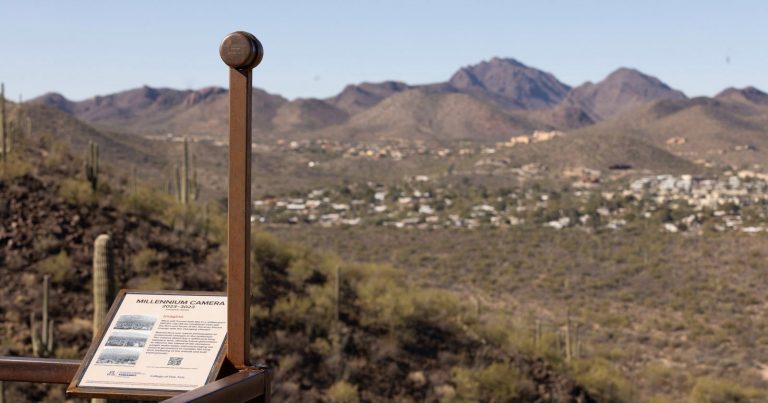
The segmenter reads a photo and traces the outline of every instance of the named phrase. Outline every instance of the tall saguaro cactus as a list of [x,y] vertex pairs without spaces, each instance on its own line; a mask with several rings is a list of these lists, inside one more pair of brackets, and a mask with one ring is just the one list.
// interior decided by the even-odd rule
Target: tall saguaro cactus
[[0,132],[1,144],[2,148],[0,151],[2,151],[2,155],[3,163],[7,163],[8,137],[8,131],[6,128],[6,119],[5,96],[4,83],[0,83]]
[[178,164],[174,164],[173,168],[172,173],[174,184],[174,191],[176,196],[177,202],[182,203],[181,174],[181,170]]
[[99,145],[93,141],[89,141],[89,147],[88,152],[86,158],[85,167],[85,171],[86,179],[90,182],[92,190],[96,191],[98,184],[99,160]]
[[181,168],[180,189],[181,191],[180,200],[183,205],[188,205],[190,200],[189,177],[189,171],[190,167],[189,160],[189,153],[188,138],[185,137],[183,147],[183,162]]
[[196,160],[193,154],[192,159],[192,176],[190,186],[190,196],[191,200],[196,202],[199,198],[200,188],[197,175],[197,169]]
[[95,338],[99,329],[100,329],[115,295],[115,274],[114,257],[111,237],[106,234],[101,234],[96,239],[94,243],[93,266],[93,301],[94,305],[93,324],[93,337]]
[[570,315],[568,315],[566,319],[565,349],[566,362],[570,364],[572,360],[573,350],[573,344],[572,331]]
[[38,357],[43,357],[52,355],[53,351],[53,345],[54,331],[53,320],[49,318],[49,297],[50,275],[43,276],[43,297],[42,320],[40,333],[38,335],[34,311],[30,315],[30,327],[32,342],[33,354]]
[[16,136],[17,128],[15,122],[9,120],[4,130],[6,139],[4,155],[11,155],[14,141],[15,134]]
[[177,201],[183,205],[187,205],[197,200],[199,193],[199,187],[197,179],[197,175],[194,157],[192,157],[190,165],[189,144],[189,140],[185,136],[183,147],[183,155],[181,164],[175,164],[171,173],[175,193]]

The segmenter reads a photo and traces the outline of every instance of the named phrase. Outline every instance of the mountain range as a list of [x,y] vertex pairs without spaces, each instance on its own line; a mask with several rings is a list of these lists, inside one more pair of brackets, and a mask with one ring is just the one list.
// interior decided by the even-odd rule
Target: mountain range
[[[552,74],[526,65],[514,59],[495,58],[478,64],[461,68],[447,82],[425,85],[412,85],[393,81],[348,85],[338,95],[324,99],[297,99],[292,101],[256,88],[253,95],[254,129],[258,135],[270,137],[295,137],[318,136],[371,139],[393,137],[409,139],[498,141],[537,129],[553,129],[568,130],[590,125],[652,101],[686,99],[684,94],[671,88],[659,80],[633,69],[620,68],[598,84],[589,83],[573,88],[561,82]],[[97,127],[140,133],[173,133],[189,135],[223,134],[226,130],[227,89],[212,87],[194,91],[144,87],[73,103],[56,92],[37,97],[34,102],[57,108]]]
[[[441,143],[460,141],[491,143],[539,130],[559,130],[568,134],[552,141],[509,151],[515,160],[547,162],[556,165],[602,166],[611,161],[622,162],[651,158],[669,162],[661,166],[674,167],[715,163],[734,165],[760,163],[768,154],[768,94],[752,87],[741,89],[729,88],[714,97],[689,98],[657,78],[631,68],[619,68],[597,83],[588,82],[572,88],[551,74],[509,58],[493,59],[461,68],[445,82],[416,86],[394,81],[348,85],[337,95],[323,99],[303,98],[292,100],[255,88],[253,92],[253,128],[256,141],[323,138],[344,141],[375,141],[401,139]],[[75,102],[53,92],[31,100],[35,104],[55,108],[101,130],[110,132],[224,137],[226,132],[228,94],[227,89],[212,87],[195,90],[144,87]],[[604,155],[597,155],[591,150],[603,150]]]

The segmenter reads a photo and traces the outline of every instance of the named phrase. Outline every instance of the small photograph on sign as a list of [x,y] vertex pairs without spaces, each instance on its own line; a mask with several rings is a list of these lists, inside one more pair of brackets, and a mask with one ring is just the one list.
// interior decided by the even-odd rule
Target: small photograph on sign
[[143,330],[147,331],[151,330],[157,320],[157,316],[143,315],[123,315],[119,317],[114,329],[118,329],[121,330],[125,329],[138,330]]
[[105,348],[103,352],[98,356],[96,363],[101,364],[134,365],[140,356],[141,350],[142,349],[126,347],[112,347],[108,348]]
[[139,331],[116,331],[111,334],[106,343],[106,346],[121,347],[144,347],[149,336],[149,332]]

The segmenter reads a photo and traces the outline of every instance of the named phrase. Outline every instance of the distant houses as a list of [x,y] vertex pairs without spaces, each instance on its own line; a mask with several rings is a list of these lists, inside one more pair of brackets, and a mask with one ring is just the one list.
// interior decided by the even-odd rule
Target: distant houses
[[[740,208],[753,205],[768,206],[768,175],[752,171],[726,172],[722,176],[707,178],[688,175],[652,175],[636,177],[628,181],[603,182],[599,171],[582,168],[563,171],[564,178],[576,178],[568,195],[557,194],[558,199],[568,198],[572,205],[568,213],[562,211],[554,216],[548,211],[553,202],[551,190],[524,188],[510,189],[480,197],[465,189],[463,197],[452,185],[444,185],[427,175],[416,175],[404,178],[402,184],[390,187],[368,183],[345,189],[314,189],[302,197],[288,197],[254,201],[254,222],[269,224],[314,224],[326,227],[368,225],[389,226],[395,228],[452,228],[511,227],[526,224],[538,224],[553,230],[571,228],[619,230],[634,220],[646,220],[658,215],[664,209],[688,212],[675,219],[660,217],[659,230],[672,233],[700,231],[705,222],[712,223],[711,228],[717,231],[738,230],[747,233],[763,233],[763,224],[746,222],[739,212]],[[520,168],[520,172],[539,172],[540,168],[528,166]]]

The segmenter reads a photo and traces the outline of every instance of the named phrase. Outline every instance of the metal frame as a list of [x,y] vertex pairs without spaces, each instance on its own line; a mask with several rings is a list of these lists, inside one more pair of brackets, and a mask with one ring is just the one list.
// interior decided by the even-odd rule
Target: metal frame
[[[191,391],[174,396],[167,402],[269,402],[272,371],[267,368],[258,368],[250,365],[250,217],[251,141],[252,69],[259,64],[263,56],[263,49],[259,41],[249,33],[239,31],[230,34],[221,42],[220,51],[221,58],[230,68],[229,164],[227,296],[228,300],[226,362],[220,372],[218,380]],[[0,381],[70,384],[80,366],[81,360],[69,360],[17,357],[0,357]]]

